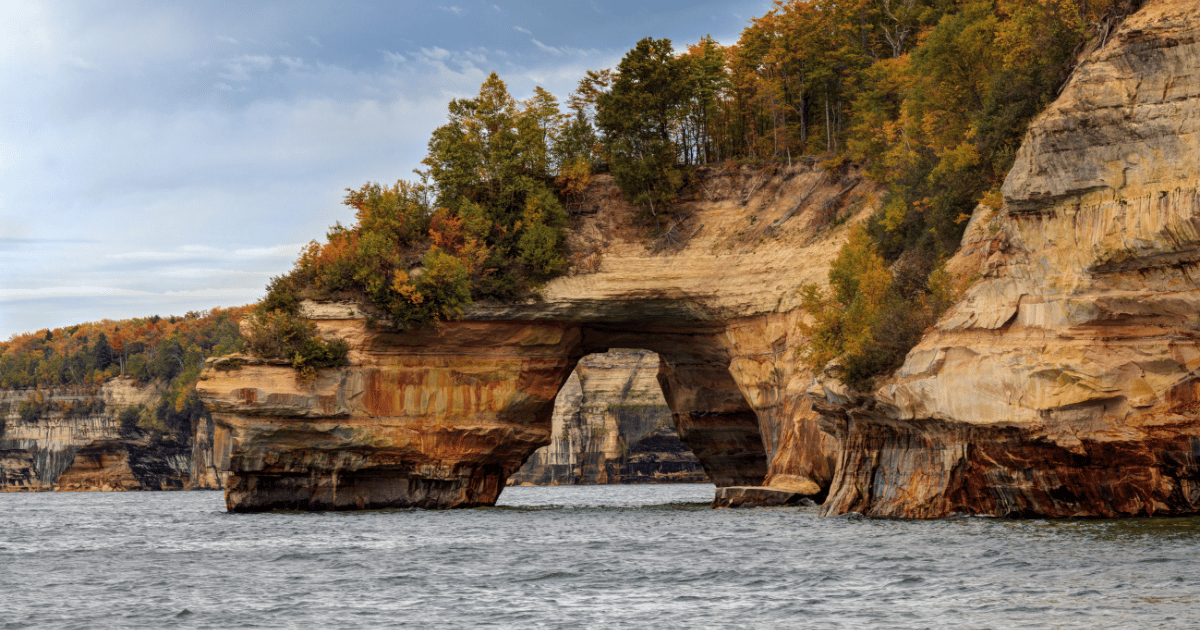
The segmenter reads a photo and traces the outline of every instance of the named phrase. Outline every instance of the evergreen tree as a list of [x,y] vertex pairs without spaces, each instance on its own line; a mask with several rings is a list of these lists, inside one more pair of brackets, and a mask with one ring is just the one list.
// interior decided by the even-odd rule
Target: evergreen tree
[[688,62],[673,55],[670,39],[645,38],[626,54],[618,66],[616,78],[610,91],[597,96],[597,125],[604,134],[604,141],[611,160],[611,170],[616,181],[631,202],[642,206],[655,218],[670,203],[686,180],[688,171],[679,164],[679,152],[672,135],[681,117],[684,104],[690,99]]

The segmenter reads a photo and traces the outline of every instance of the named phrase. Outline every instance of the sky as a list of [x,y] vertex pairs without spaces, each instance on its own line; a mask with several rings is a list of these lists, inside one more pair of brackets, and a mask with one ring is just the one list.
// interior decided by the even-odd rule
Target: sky
[[496,71],[519,100],[541,85],[564,101],[587,69],[611,68],[642,37],[670,38],[678,51],[708,34],[723,44],[734,43],[747,21],[770,10],[770,0],[616,2],[600,0],[403,2],[213,2],[0,0],[0,341],[25,332],[98,320],[176,314],[252,303],[261,298],[269,278],[289,271],[302,244],[322,238],[334,222],[353,223],[353,211],[340,203],[347,188],[414,178],[431,132],[445,122],[450,99],[474,96],[489,72]]

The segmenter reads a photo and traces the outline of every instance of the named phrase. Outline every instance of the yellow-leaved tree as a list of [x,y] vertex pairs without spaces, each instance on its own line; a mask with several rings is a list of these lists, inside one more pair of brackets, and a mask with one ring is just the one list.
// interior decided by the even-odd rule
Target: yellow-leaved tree
[[810,338],[810,344],[800,350],[801,358],[814,370],[820,371],[837,358],[833,374],[853,388],[865,391],[872,389],[877,377],[889,374],[902,364],[908,351],[915,346],[924,330],[933,325],[945,310],[960,298],[968,282],[954,279],[940,263],[929,276],[914,284],[912,278],[895,277],[865,228],[861,224],[852,228],[849,238],[830,268],[828,291],[814,285],[806,285],[801,290],[803,308],[810,314],[810,321],[801,324],[801,332]]

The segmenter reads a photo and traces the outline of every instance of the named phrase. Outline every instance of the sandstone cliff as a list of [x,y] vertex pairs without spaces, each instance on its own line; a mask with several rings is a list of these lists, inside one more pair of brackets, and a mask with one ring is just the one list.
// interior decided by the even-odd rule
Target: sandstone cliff
[[659,353],[657,376],[678,435],[717,486],[771,485],[821,498],[833,475],[834,440],[819,431],[806,391],[812,376],[797,360],[800,283],[824,283],[828,265],[845,239],[848,226],[875,210],[880,190],[853,174],[836,176],[813,164],[765,171],[735,167],[703,170],[684,201],[674,208],[676,223],[662,235],[652,238],[633,226],[634,209],[624,203],[610,177],[597,177],[572,225],[572,250],[581,256],[577,274],[551,281],[538,300],[516,305],[476,304],[461,321],[446,322],[440,329],[397,333],[375,326],[352,304],[306,304],[307,314],[326,334],[344,337],[352,346],[348,367],[324,370],[314,382],[300,383],[289,365],[240,357],[212,361],[197,389],[218,423],[216,441],[228,444],[231,475],[225,496],[230,510],[301,509],[353,509],[394,506],[457,507],[492,504],[504,485],[534,451],[550,442],[554,399],[582,357],[614,348],[639,348]]
[[982,278],[909,355],[899,372],[867,396],[848,391],[830,378],[821,379],[812,390],[826,428],[840,437],[842,449],[825,514],[860,512],[876,516],[935,517],[961,512],[1016,516],[1119,516],[1200,513],[1200,379],[1200,290],[1200,43],[1200,9],[1192,0],[1152,0],[1079,66],[1058,100],[1032,126],[1005,183],[1003,208],[978,208],[952,267]]
[[659,354],[657,376],[678,435],[718,487],[760,486],[825,501],[826,515],[857,511],[876,516],[935,517],[961,512],[1016,516],[1114,516],[1200,513],[1200,315],[1200,179],[1197,175],[1200,152],[1200,11],[1191,0],[1151,0],[1083,59],[1057,101],[1033,123],[1004,187],[1002,208],[978,207],[951,270],[979,280],[909,354],[902,368],[870,393],[851,392],[827,374],[814,375],[797,362],[800,284],[822,284],[849,225],[877,209],[880,191],[852,174],[837,176],[811,164],[767,172],[735,167],[702,170],[662,235],[641,234],[610,178],[599,176],[578,208],[572,229],[577,274],[551,281],[536,301],[513,305],[477,304],[464,318],[433,330],[399,334],[374,325],[352,304],[306,305],[323,332],[351,342],[350,364],[302,384],[288,365],[238,357],[212,362],[199,388],[218,425],[212,441],[231,471],[226,497],[229,510],[338,509],[396,506],[456,507],[491,504],[522,463],[551,440],[554,401],[582,357],[614,348],[641,348]]
[[509,484],[555,485],[560,484],[655,483],[670,482],[708,482],[699,461],[676,435],[671,416],[657,379],[659,361],[656,354],[646,351],[611,350],[607,353],[583,357],[558,394],[552,419],[551,443],[537,450],[509,480]]
[[[140,405],[153,406],[161,392],[150,386],[137,386],[126,380],[115,379],[107,382],[94,393],[53,389],[40,392],[42,401],[49,410],[31,418],[21,418],[19,405],[40,393],[28,390],[0,390],[0,491],[43,491],[217,489],[223,487],[224,475],[214,465],[211,446],[214,426],[207,422],[196,430],[200,439],[189,445],[155,439],[137,432],[122,431],[118,418],[123,410]],[[84,409],[76,412],[63,412],[66,408]]]

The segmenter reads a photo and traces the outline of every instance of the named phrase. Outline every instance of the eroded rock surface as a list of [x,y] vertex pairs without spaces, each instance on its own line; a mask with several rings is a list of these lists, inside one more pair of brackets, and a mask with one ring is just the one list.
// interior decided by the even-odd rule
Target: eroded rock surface
[[754,487],[738,486],[730,486],[717,489],[711,506],[715,509],[750,507],[778,507],[798,505],[813,506],[817,503],[812,500],[812,492],[804,490],[795,491],[763,486]]
[[298,383],[290,366],[240,359],[213,362],[198,388],[217,424],[215,443],[228,444],[230,476],[225,499],[232,512],[277,509],[354,509],[397,506],[460,507],[492,504],[508,479],[534,451],[550,442],[554,399],[581,357],[613,348],[637,348],[659,353],[657,375],[678,437],[696,456],[708,477],[718,486],[808,483],[823,490],[832,478],[833,439],[819,433],[806,391],[812,375],[795,361],[800,283],[825,283],[826,271],[852,223],[868,215],[878,204],[879,190],[852,175],[838,179],[813,164],[769,172],[737,168],[704,171],[692,194],[675,209],[679,221],[660,239],[651,239],[631,228],[633,209],[623,203],[610,177],[597,177],[572,228],[572,250],[581,255],[578,274],[551,281],[537,301],[514,305],[477,305],[460,321],[448,322],[438,331],[391,333],[370,326],[361,312],[349,305],[308,305],[308,314],[326,334],[347,338],[352,347],[348,367],[323,371],[313,383]]
[[1200,43],[1200,8],[1190,0],[1153,0],[1131,18],[1078,68],[1060,98],[1035,121],[1004,185],[1003,209],[978,208],[952,268],[982,278],[908,356],[903,368],[868,397],[844,390],[837,382],[823,378],[811,391],[827,428],[842,439],[837,472],[824,512],[901,517],[938,517],[960,512],[1049,517],[1162,515],[1200,513],[1200,289]]

